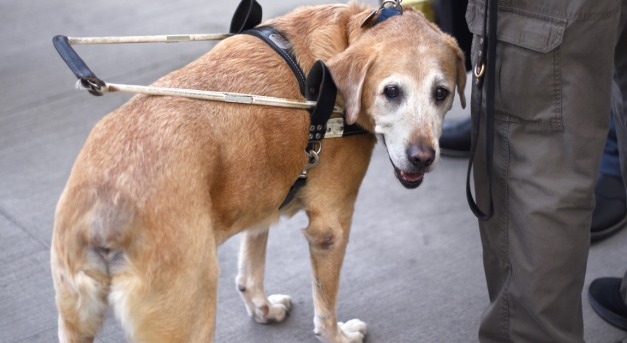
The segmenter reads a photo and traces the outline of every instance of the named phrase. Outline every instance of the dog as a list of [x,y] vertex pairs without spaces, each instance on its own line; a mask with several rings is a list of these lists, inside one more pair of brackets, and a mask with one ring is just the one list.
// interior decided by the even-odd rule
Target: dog
[[[293,45],[293,52],[301,68],[307,73],[317,59],[326,63],[339,92],[336,104],[346,110],[346,123],[359,125],[370,133],[338,139],[323,139],[319,165],[309,170],[306,185],[288,205],[278,210],[290,188],[309,161],[304,151],[308,143],[309,113],[304,110],[207,101],[178,97],[138,95],[97,122],[76,160],[56,209],[51,252],[51,267],[59,315],[58,332],[61,342],[93,342],[110,306],[130,342],[212,342],[214,333],[218,275],[217,246],[233,235],[243,232],[236,284],[250,316],[259,323],[281,322],[293,306],[288,295],[266,295],[262,283],[269,226],[282,215],[288,216],[305,209],[309,222],[304,234],[309,243],[312,267],[315,337],[324,342],[363,342],[367,325],[358,319],[339,324],[335,315],[340,272],[349,236],[354,204],[378,137],[385,144],[395,175],[404,187],[417,188],[439,159],[438,140],[444,115],[452,106],[456,88],[463,107],[466,76],[463,55],[455,41],[411,8],[374,26],[366,20],[375,8],[353,2],[345,4],[304,7],[264,23],[278,29]],[[287,65],[271,48],[255,36],[239,34],[222,41],[197,60],[153,83],[158,86],[245,93],[302,100],[296,79]]]

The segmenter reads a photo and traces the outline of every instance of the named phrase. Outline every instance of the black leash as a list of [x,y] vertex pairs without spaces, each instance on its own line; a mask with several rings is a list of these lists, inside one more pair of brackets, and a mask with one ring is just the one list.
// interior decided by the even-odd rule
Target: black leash
[[[473,84],[474,88],[472,93],[471,108],[473,125],[471,144],[471,154],[467,170],[466,191],[467,199],[471,210],[479,220],[486,221],[494,215],[494,207],[492,193],[494,138],[494,121],[495,117],[494,110],[496,49],[496,43],[498,0],[485,0],[484,7],[484,19],[482,36],[479,41],[480,46],[478,59],[473,72]],[[486,88],[486,109],[485,113],[486,129],[486,174],[488,186],[489,202],[489,209],[487,213],[481,210],[472,195],[470,184],[470,177],[476,149],[481,120],[482,95],[484,80]]]

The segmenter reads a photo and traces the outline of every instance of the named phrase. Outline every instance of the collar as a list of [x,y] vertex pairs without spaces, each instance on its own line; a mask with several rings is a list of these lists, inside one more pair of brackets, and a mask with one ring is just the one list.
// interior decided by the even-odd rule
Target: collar
[[[362,28],[367,27],[373,27],[378,24],[390,18],[398,15],[402,15],[403,11],[401,4],[402,0],[386,0],[381,3],[380,7],[376,9],[367,16],[364,20],[361,25]],[[391,4],[391,7],[386,5]]]
[[376,18],[372,24],[372,26],[374,26],[394,16],[401,15],[402,13],[402,9],[399,10],[397,7],[384,7],[380,12],[378,17]]

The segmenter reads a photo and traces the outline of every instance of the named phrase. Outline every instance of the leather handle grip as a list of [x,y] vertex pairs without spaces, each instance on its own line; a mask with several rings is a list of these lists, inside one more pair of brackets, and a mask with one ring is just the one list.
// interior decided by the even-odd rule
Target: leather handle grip
[[72,47],[67,36],[59,35],[53,37],[53,44],[60,56],[79,80],[80,80],[83,86],[88,89],[89,92],[94,95],[101,95],[103,94],[100,88],[105,85],[104,81],[100,80],[91,70]]

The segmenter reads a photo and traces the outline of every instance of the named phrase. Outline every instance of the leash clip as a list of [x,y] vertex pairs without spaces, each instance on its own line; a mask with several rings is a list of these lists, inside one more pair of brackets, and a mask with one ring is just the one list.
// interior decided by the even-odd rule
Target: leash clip
[[305,151],[305,152],[309,158],[309,160],[307,164],[304,169],[298,177],[300,179],[306,179],[308,174],[308,170],[317,166],[320,162],[319,153],[321,149],[321,145],[319,145],[319,149],[316,151],[317,150]]
[[[371,24],[374,20],[374,24],[372,26],[379,22],[379,19],[375,20],[375,19],[379,13],[385,10],[398,12],[395,14],[403,14],[403,8],[401,5],[402,0],[386,0],[381,2],[381,5],[371,13],[365,18],[361,25],[362,28]],[[380,21],[387,19],[390,16],[388,15]],[[390,4],[392,6],[386,6]]]

